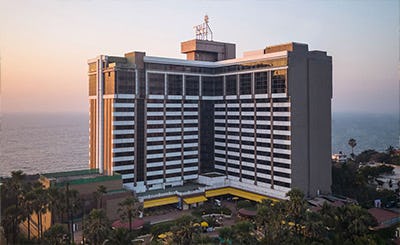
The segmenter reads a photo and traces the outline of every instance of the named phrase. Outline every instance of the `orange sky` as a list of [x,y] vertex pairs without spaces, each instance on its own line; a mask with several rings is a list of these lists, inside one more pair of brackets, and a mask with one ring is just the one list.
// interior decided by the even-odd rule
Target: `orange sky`
[[216,40],[237,43],[237,56],[241,56],[243,51],[260,49],[266,46],[293,41],[308,43],[311,49],[325,50],[333,56],[334,88],[333,111],[367,111],[397,113],[399,106],[399,59],[398,34],[399,5],[398,1],[368,2],[315,1],[311,2],[235,1],[134,1],[0,1],[1,108],[1,112],[87,112],[87,59],[95,57],[100,54],[121,55],[132,50],[145,51],[150,55],[185,58],[179,52],[180,42],[194,38],[192,27],[202,22],[205,12],[210,16],[210,24]]

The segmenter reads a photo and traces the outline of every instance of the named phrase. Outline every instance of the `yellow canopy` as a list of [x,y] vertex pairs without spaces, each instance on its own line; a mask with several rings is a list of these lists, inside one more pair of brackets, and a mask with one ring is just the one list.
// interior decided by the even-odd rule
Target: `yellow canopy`
[[206,197],[202,195],[203,196],[198,196],[185,198],[183,199],[186,204],[190,204],[202,202],[206,201],[207,199]]
[[143,208],[148,208],[152,207],[161,206],[169,204],[177,203],[179,202],[179,198],[176,196],[168,196],[170,197],[165,197],[154,199],[149,200],[145,200],[143,206],[145,207]]
[[273,198],[266,196],[250,192],[238,189],[231,187],[224,187],[226,188],[222,188],[211,190],[207,190],[205,194],[207,198],[208,197],[211,197],[229,194],[239,197],[258,202],[262,202],[263,199],[269,199],[277,203],[278,199]]
[[220,188],[218,189],[208,190],[205,192],[205,196],[208,198],[209,197],[219,196],[229,194],[231,193],[229,192],[230,188]]
[[164,239],[168,236],[166,234],[162,233],[163,234],[159,234],[158,237],[158,238],[163,239]]

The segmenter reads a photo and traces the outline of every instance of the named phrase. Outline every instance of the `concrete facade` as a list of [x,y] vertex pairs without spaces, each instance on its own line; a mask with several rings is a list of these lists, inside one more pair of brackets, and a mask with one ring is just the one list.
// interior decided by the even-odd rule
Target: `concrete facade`
[[235,58],[235,44],[202,40],[190,40],[181,44],[182,52],[188,55],[186,60],[147,56],[142,52],[131,52],[122,57],[100,56],[89,61],[89,81],[95,77],[98,84],[89,87],[108,87],[102,82],[113,84],[106,94],[100,89],[89,94],[89,100],[103,116],[97,121],[90,121],[91,139],[90,153],[103,156],[100,158],[91,157],[90,166],[103,169],[106,174],[121,173],[124,186],[139,193],[181,185],[191,181],[198,181],[201,174],[214,171],[225,176],[225,185],[277,198],[285,198],[285,194],[293,187],[300,188],[308,197],[330,192],[331,178],[331,109],[332,87],[332,58],[322,51],[309,51],[307,44],[291,43],[267,47],[261,50],[247,52],[243,58]]

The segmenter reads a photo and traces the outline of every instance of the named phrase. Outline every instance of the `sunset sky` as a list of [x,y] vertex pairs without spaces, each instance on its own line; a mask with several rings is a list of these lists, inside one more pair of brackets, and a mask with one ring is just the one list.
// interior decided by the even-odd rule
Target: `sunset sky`
[[266,46],[293,41],[308,43],[310,49],[326,50],[333,58],[334,88],[333,111],[395,113],[399,112],[399,1],[204,1],[84,1],[72,0],[44,1],[0,0],[0,45],[1,67],[1,111],[6,112],[88,112],[88,103],[87,60],[101,54],[122,56],[129,51],[146,51],[146,55],[185,58],[180,52],[180,42],[194,38],[193,26],[201,23],[205,14],[209,15],[211,27],[214,33],[214,40],[237,43],[237,57],[242,56],[243,51],[261,49]]

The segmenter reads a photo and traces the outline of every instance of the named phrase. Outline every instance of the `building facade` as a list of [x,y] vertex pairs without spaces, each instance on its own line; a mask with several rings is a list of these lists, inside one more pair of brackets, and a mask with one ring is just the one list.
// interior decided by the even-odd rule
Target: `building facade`
[[110,175],[117,172],[121,174],[125,186],[139,193],[155,189],[161,189],[198,181],[202,174],[212,172],[225,176],[225,185],[283,199],[287,191],[295,187],[304,191],[307,196],[330,192],[331,178],[331,109],[332,87],[332,58],[322,51],[309,51],[307,44],[293,43],[283,44],[245,53],[243,58],[235,58],[235,44],[201,40],[190,40],[181,44],[182,52],[187,55],[187,60],[147,56],[142,52],[127,53],[124,57],[102,56],[89,60],[90,153],[89,168],[98,168],[102,173]]

